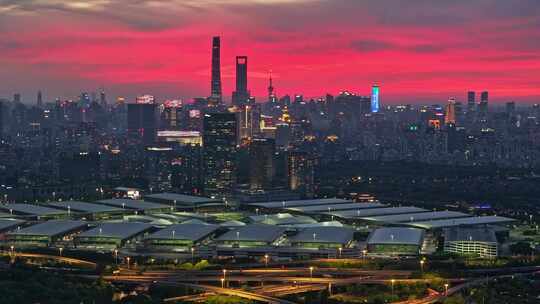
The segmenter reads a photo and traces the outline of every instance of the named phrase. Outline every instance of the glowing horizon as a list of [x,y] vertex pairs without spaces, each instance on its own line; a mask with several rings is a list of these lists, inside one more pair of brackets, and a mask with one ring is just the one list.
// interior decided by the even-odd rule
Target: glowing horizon
[[540,2],[533,0],[525,0],[513,3],[503,0],[488,0],[429,2],[418,0],[382,0],[374,1],[332,0],[275,0],[269,1],[181,0],[93,0],[87,1],[31,0],[26,1],[0,0],[0,82],[0,97],[10,98],[14,93],[21,92],[24,101],[34,102],[39,89],[47,102],[56,97],[72,98],[85,91],[97,91],[103,86],[109,97],[124,96],[129,100],[141,94],[154,94],[158,101],[210,96],[211,38],[216,35],[221,36],[221,64],[224,100],[230,100],[235,85],[234,60],[237,55],[249,56],[249,89],[259,101],[266,100],[269,74],[271,70],[277,96],[301,94],[307,97],[315,97],[347,90],[363,95],[370,95],[371,85],[376,81],[383,90],[382,103],[445,102],[451,95],[465,103],[467,90],[488,91],[493,102],[515,101],[522,103],[540,102]]

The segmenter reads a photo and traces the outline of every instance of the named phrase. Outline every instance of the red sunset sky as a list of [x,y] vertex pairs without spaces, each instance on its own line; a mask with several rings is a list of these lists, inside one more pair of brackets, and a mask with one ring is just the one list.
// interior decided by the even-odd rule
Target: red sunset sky
[[536,0],[373,0],[92,0],[88,1],[34,0],[0,0],[0,97],[9,97],[16,92],[22,92],[25,102],[35,102],[35,94],[40,88],[48,100],[57,97],[72,98],[82,91],[94,91],[103,86],[111,98],[120,95],[131,98],[137,94],[150,93],[161,99],[176,97],[187,98],[209,95],[211,36],[222,35],[222,70],[225,96],[229,99],[234,83],[234,55],[249,55],[249,86],[253,95],[260,97],[266,96],[268,71],[273,70],[274,84],[279,95],[300,93],[312,98],[346,89],[367,95],[373,81],[381,84],[382,103],[443,103],[452,95],[463,101],[467,90],[489,90],[491,100],[498,102],[513,100],[524,103],[540,102],[540,1]]

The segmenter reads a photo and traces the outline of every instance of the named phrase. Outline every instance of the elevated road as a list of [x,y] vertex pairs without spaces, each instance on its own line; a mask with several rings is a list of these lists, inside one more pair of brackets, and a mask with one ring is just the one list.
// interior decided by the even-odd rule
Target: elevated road
[[0,253],[1,255],[6,256],[17,258],[23,257],[24,258],[29,258],[38,259],[51,260],[68,264],[73,265],[81,266],[83,267],[95,269],[97,266],[97,264],[93,262],[79,259],[60,256],[40,254],[28,253],[14,252],[16,253],[4,252],[6,251]]

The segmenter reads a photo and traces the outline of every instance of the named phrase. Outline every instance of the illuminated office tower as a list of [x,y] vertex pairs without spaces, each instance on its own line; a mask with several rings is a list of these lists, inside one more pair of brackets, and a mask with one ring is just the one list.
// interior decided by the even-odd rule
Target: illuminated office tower
[[149,95],[138,96],[135,103],[128,103],[127,108],[127,119],[128,139],[134,141],[140,142],[145,145],[149,145],[155,142],[157,131],[157,105],[153,96]]
[[288,158],[288,166],[289,186],[290,190],[299,192],[300,193],[307,197],[312,197],[314,192],[314,174],[315,160],[308,153],[299,151],[290,151]]
[[220,57],[220,36],[214,36],[212,44],[212,57],[211,80],[211,92],[210,101],[214,104],[218,104],[222,102],[222,87],[221,80]]
[[379,112],[380,105],[379,94],[380,90],[378,85],[374,85],[372,86],[371,105],[371,112],[374,113]]
[[250,144],[249,148],[250,160],[250,189],[268,189],[272,188],[275,172],[274,158],[275,154],[275,141],[271,139],[253,139]]
[[250,97],[250,93],[247,87],[248,76],[247,75],[247,68],[248,60],[247,56],[236,56],[236,89],[232,95],[232,101],[233,105],[242,106],[248,104]]
[[236,180],[236,151],[237,129],[237,117],[235,113],[208,113],[204,115],[203,124],[203,150],[204,182],[204,190],[205,194],[210,195],[226,194],[231,192]]
[[455,105],[456,103],[455,98],[450,98],[447,105],[446,104],[445,113],[445,124],[448,125],[450,124],[455,125],[456,123],[456,116]]
[[182,108],[182,100],[166,100],[163,104],[163,110],[161,114],[161,127],[166,130],[180,130],[181,121],[182,113],[183,115]]

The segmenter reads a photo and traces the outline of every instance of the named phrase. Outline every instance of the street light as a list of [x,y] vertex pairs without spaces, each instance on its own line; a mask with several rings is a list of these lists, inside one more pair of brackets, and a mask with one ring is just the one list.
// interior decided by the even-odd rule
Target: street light
[[12,245],[11,244],[10,249],[12,257],[14,256],[14,246]]
[[127,265],[127,269],[129,269],[130,265],[130,257],[128,257],[130,256],[126,257]]
[[[224,269],[221,271],[223,272],[223,276],[222,280],[225,281],[226,281],[226,275],[227,271],[228,270]],[[222,287],[223,289],[223,286]]]
[[394,294],[394,289],[395,279],[391,279],[391,283],[392,297]]
[[224,288],[224,286],[225,278],[221,278],[220,281],[221,279],[221,287]]
[[194,255],[195,247],[191,247],[191,253],[192,265],[194,262]]
[[265,267],[267,268],[268,267],[268,263],[269,255],[267,254],[264,255],[265,263]]
[[447,283],[444,284],[445,290],[445,296],[448,296],[448,290],[449,284]]
[[64,247],[60,247],[59,250],[59,255],[62,256],[63,248]]
[[342,247],[340,247],[338,248],[339,254],[339,258],[343,257],[342,256]]
[[118,250],[116,249],[114,249],[113,254],[114,252],[115,260],[115,264],[118,265]]
[[312,266],[309,267],[310,273],[310,277],[312,281],[313,278],[313,273],[314,267]]
[[363,259],[365,259],[367,254],[367,250],[365,248],[363,251],[362,249]]
[[423,259],[421,260],[420,261],[421,272],[423,275],[424,269],[425,260]]

